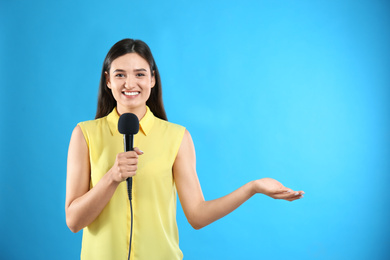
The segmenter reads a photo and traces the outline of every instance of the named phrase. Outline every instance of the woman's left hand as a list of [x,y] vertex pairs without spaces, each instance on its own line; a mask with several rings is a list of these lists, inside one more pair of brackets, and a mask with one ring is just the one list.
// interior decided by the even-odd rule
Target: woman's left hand
[[253,181],[253,188],[255,193],[261,193],[275,199],[283,199],[288,201],[292,201],[303,198],[304,191],[295,191],[286,187],[276,180],[271,178],[265,178],[257,180]]

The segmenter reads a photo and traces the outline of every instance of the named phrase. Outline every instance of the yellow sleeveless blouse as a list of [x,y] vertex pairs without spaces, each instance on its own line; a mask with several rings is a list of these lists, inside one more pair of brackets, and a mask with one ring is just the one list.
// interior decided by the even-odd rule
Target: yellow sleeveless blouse
[[[179,240],[176,219],[176,189],[173,177],[172,168],[185,131],[184,127],[159,119],[147,107],[147,112],[140,122],[140,132],[134,136],[134,145],[145,153],[139,157],[137,174],[133,178],[133,234],[130,260],[148,260],[167,259],[171,260],[182,259],[183,255],[179,247]],[[127,259],[128,254],[131,218],[129,202],[127,193],[126,182],[121,182],[110,201],[98,217],[90,225],[83,229],[81,260],[114,260]],[[118,132],[117,127],[119,116],[115,108],[107,117],[79,123],[88,146],[91,166],[91,177],[90,188],[94,187],[113,165],[117,154],[124,151],[123,142],[123,136]]]

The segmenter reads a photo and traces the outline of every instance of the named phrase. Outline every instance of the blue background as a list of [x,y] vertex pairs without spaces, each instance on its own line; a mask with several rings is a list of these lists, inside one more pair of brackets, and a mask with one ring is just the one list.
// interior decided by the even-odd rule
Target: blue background
[[388,1],[369,0],[341,1],[246,1],[64,1],[11,1],[1,0],[0,9],[1,140],[0,211],[0,259],[78,259],[81,246],[81,232],[74,234],[66,227],[64,210],[67,150],[72,130],[78,122],[93,119],[96,111],[97,92],[102,62],[109,48],[118,40],[130,37],[144,40],[151,47],[162,76],[165,106],[170,121],[186,126],[193,136],[197,152],[198,173],[206,199],[213,199],[224,195],[253,179],[271,177],[280,181],[288,187],[307,192],[304,199],[291,203],[257,195],[230,215],[198,231],[191,229],[178,205],[178,220],[181,247],[186,259],[388,259],[390,235],[388,201],[389,161],[390,5]]

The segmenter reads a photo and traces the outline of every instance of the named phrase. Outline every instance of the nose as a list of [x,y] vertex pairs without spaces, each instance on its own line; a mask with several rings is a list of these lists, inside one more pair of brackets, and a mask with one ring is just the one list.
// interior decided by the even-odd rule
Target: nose
[[137,83],[136,84],[136,79],[133,77],[128,77],[125,83],[125,88],[130,89],[132,89],[136,87]]

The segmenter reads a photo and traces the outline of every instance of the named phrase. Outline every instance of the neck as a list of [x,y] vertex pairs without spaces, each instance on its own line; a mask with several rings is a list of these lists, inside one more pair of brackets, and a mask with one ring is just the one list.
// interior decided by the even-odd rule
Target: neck
[[127,108],[116,107],[116,110],[119,116],[120,116],[125,113],[132,113],[136,115],[138,118],[140,122],[145,115],[147,110],[146,105],[143,107],[131,109]]

